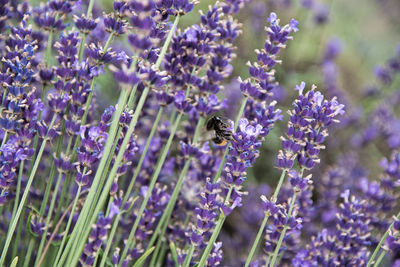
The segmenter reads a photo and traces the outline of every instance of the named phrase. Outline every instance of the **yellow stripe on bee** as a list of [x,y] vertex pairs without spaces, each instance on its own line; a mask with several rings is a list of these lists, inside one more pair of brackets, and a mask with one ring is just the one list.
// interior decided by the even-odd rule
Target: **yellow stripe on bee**
[[227,144],[227,140],[224,140],[220,143],[216,145],[220,146],[225,146]]

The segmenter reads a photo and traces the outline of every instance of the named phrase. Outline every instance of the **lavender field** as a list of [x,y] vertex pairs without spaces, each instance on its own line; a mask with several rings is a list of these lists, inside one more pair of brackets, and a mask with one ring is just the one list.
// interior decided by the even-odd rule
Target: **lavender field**
[[267,267],[400,266],[400,74],[400,2],[396,0],[54,0],[43,1],[0,0],[0,267],[72,267],[76,266],[117,267],[203,267],[224,266]]

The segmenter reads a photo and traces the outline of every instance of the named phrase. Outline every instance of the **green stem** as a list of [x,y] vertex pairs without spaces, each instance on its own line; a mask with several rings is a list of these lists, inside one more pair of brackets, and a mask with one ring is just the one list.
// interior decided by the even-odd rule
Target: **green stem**
[[267,257],[267,258],[264,266],[267,267],[268,267],[268,263],[269,265],[271,258],[270,260],[270,256]]
[[132,90],[132,91],[128,100],[128,104],[127,105],[129,109],[133,109],[134,102],[135,102],[137,98],[136,97],[137,85],[135,85]]
[[[270,215],[269,213],[266,213],[262,223],[260,227],[256,237],[246,261],[245,266],[246,267],[248,267],[258,246],[263,232],[267,222]],[[272,200],[275,203],[281,187],[283,183],[287,170],[285,169],[284,169],[281,174],[278,184],[273,195]]]
[[276,203],[278,195],[280,191],[280,189],[283,183],[287,169],[284,169],[281,174],[277,187],[275,189],[272,199],[273,202]]
[[[85,218],[87,218],[88,213],[93,202],[94,190],[90,190],[86,201],[81,213],[81,215],[73,232],[71,238],[66,247],[66,252],[60,260],[59,266],[63,266],[63,264],[66,259],[66,255],[68,254],[67,265],[70,263],[76,263],[79,259],[80,253],[83,249],[87,237],[90,232],[90,228],[85,227]],[[141,110],[149,92],[150,88],[146,87],[142,93],[126,135],[123,142],[122,148],[118,154],[115,164],[111,172],[109,177],[113,177],[112,173],[117,171],[118,166],[117,162],[119,156],[121,159],[126,149],[126,145],[129,141],[129,139],[137,122]],[[179,14],[175,19],[173,26],[170,31],[164,44],[159,57],[154,68],[158,69],[164,57],[169,44],[170,43],[174,32],[179,21]],[[98,169],[95,176],[94,184],[99,181],[101,173],[104,171],[104,166],[107,156],[104,156],[101,161]],[[108,179],[105,187],[99,201],[100,203],[104,202],[108,195],[109,188],[111,187],[112,179]],[[108,155],[110,154],[111,143],[107,139],[106,147],[104,151],[104,155]],[[117,116],[113,119],[113,124],[119,121],[119,117],[121,113],[116,112]],[[95,210],[94,215],[102,208],[102,205],[98,204]],[[109,139],[114,139],[115,134],[115,130],[113,134],[109,134]],[[90,221],[94,223],[96,217],[92,215]],[[124,96],[125,102],[120,106],[125,106],[127,96]],[[68,250],[75,248],[72,252]],[[107,147],[107,143],[110,147]]]
[[376,267],[380,266],[380,264],[382,260],[386,254],[386,253],[385,249],[384,251],[382,251],[375,264],[374,263],[374,267]]
[[370,267],[372,264],[375,258],[382,246],[389,234],[394,224],[394,221],[399,219],[400,215],[400,213],[399,212],[396,216],[395,220],[394,220],[385,233],[382,237],[380,241],[374,251],[368,262],[367,267]]
[[164,146],[161,156],[158,161],[156,165],[155,171],[151,179],[147,193],[144,200],[141,205],[135,221],[130,233],[127,244],[124,249],[121,257],[119,267],[121,265],[127,254],[128,249],[132,248],[134,242],[134,236],[140,221],[142,215],[149,199],[152,193],[152,191],[163,166],[165,160],[167,156],[174,137],[180,123],[182,117],[182,113],[180,113],[177,118],[175,122],[174,126],[170,133],[167,143]]
[[204,252],[203,253],[200,261],[198,265],[198,267],[204,267],[208,258],[208,254],[209,255],[216,240],[221,230],[223,225],[226,218],[222,212],[217,222],[217,224],[211,237]]
[[290,217],[291,219],[291,214],[294,207],[295,200],[297,195],[297,192],[295,191],[291,200],[291,202],[289,208],[287,219],[286,223],[281,233],[276,247],[270,264],[270,267],[273,267],[275,264],[275,262],[279,253],[279,251],[288,228],[288,224]]
[[23,267],[28,267],[30,262],[30,260],[33,250],[35,243],[35,239],[31,239],[28,246],[27,255],[24,260],[24,262]]
[[119,213],[116,217],[113,223],[113,225],[107,242],[105,250],[102,256],[102,261],[101,259],[100,267],[104,267],[105,264],[107,259],[108,255],[109,252],[113,242],[113,238],[115,234],[119,221],[121,213]]
[[89,18],[91,17],[92,11],[94,4],[95,1],[94,0],[90,0],[88,7],[88,8],[87,12],[86,17]]
[[[100,196],[101,191],[105,182],[107,176],[108,170],[109,169],[113,158],[113,154],[110,154],[107,161],[105,168],[106,171],[104,171],[100,181],[97,187],[97,188],[93,203],[90,210],[89,211],[89,216],[86,222],[90,221],[90,216],[94,213],[92,213],[95,207],[94,206],[97,202]],[[119,127],[116,137],[116,138],[113,143],[114,143],[113,147],[112,147],[111,151],[115,151],[115,149],[118,143],[118,139],[123,128]]]
[[184,267],[189,267],[191,260],[192,257],[194,252],[195,246],[194,248],[193,242],[190,247],[189,251],[186,258],[185,259],[183,266]]
[[260,241],[262,235],[264,231],[264,229],[268,220],[269,215],[265,215],[264,219],[260,227],[256,237],[249,254],[246,261],[245,266],[246,267],[248,267],[249,266],[253,256]]
[[[119,166],[121,162],[131,136],[138,120],[139,112],[135,112],[131,122],[121,145],[121,149],[118,154],[108,177],[106,186],[104,188],[100,197],[99,203],[94,205],[96,209],[89,218],[91,218],[88,224],[83,225],[83,231],[86,231],[82,234],[86,237],[90,232],[90,227],[94,222],[98,213],[107,199],[113,180],[118,170],[118,166]],[[79,254],[82,250],[84,246],[85,242],[80,242],[79,246],[76,246],[78,253],[71,253],[70,258],[71,261],[67,263],[74,264],[79,260]],[[164,158],[161,158],[162,162],[161,166],[156,171],[154,174],[157,174],[157,178],[161,169],[163,163],[167,155],[168,149],[172,142],[173,136],[176,134],[171,132],[171,136],[166,145],[167,149],[163,151]],[[143,106],[144,102],[143,95],[145,94],[146,88],[143,93],[137,107],[137,109],[141,110]],[[153,187],[149,186],[149,193],[151,193]],[[175,127],[178,128],[179,120]],[[150,197],[147,197],[146,204],[148,199]],[[142,212],[145,208],[144,206]],[[152,186],[154,187],[154,183]]]
[[[54,221],[58,221],[59,217],[61,213],[61,210],[64,205],[65,198],[67,191],[70,186],[71,177],[72,173],[70,171],[66,176],[64,182],[61,192],[59,200],[59,203],[54,217]],[[67,146],[66,155],[70,155],[70,151],[73,138],[72,134],[70,137],[69,135]]]
[[164,243],[161,249],[161,251],[157,259],[157,262],[156,266],[159,267],[157,266],[162,266],[161,263],[162,265],[162,260],[163,260],[167,250],[167,245]]
[[[77,204],[80,194],[82,188],[79,184],[78,190],[75,197],[74,201],[69,218],[64,232],[64,235],[59,248],[58,247],[58,252],[54,263],[55,266],[59,260],[61,256],[62,251],[67,238],[68,234],[72,221],[74,212],[76,208]],[[85,169],[84,172],[85,174]]]
[[[47,45],[45,55],[45,62],[47,66],[51,65],[49,64],[51,53],[52,46],[53,40],[53,29],[50,29],[50,31],[48,37]],[[55,18],[56,22],[58,19],[59,15],[57,14]]]
[[174,22],[162,48],[161,52],[156,62],[155,66],[156,70],[159,68],[165,56],[166,52],[174,34],[180,19],[180,15],[177,15],[175,18]]
[[[21,186],[22,177],[23,171],[24,161],[21,161],[19,172],[18,180],[17,185],[16,196],[13,209],[11,220],[13,220],[15,217],[19,201]],[[12,254],[12,258],[14,259],[17,253],[18,249],[18,243],[20,235],[20,231],[22,226],[18,228],[16,240],[15,238],[15,242],[13,246]]]
[[[18,225],[18,228],[17,233],[15,239],[13,239],[13,245],[12,254],[12,258],[15,258],[16,254],[17,256],[19,242],[20,240],[22,229],[24,225],[24,224],[23,220],[21,220]],[[24,218],[25,216],[25,209],[23,209],[21,216],[21,218]],[[33,241],[35,241],[34,237],[33,239],[32,237]]]
[[133,188],[134,184],[139,173],[141,169],[141,167],[147,154],[150,144],[155,133],[160,119],[163,113],[164,108],[160,107],[149,136],[147,140],[146,144],[134,173],[124,197],[123,202],[123,203],[127,202],[129,198]]
[[[46,136],[42,143],[34,164],[32,171],[30,175],[25,189],[20,203],[19,204],[16,214],[12,221],[7,233],[7,237],[2,252],[0,260],[0,266],[3,266],[7,253],[10,244],[16,227],[26,200],[28,196],[29,192],[31,186],[37,170],[40,161],[45,148],[46,144],[48,140],[48,137]],[[55,113],[48,128],[48,130],[52,128],[57,116]]]
[[[55,176],[56,171],[56,167],[53,159],[53,163],[51,167],[49,178],[46,188],[45,193],[43,200],[41,204],[41,207],[39,212],[39,216],[42,217],[44,215],[45,211],[48,201],[51,191],[51,187],[52,187]],[[63,134],[65,133],[65,129],[63,126],[63,130],[61,135],[58,140],[57,144],[56,153],[56,157],[60,157],[63,141]],[[63,121],[63,125],[64,127],[64,123]]]
[[24,165],[24,161],[22,160],[20,164],[19,171],[17,186],[16,193],[15,201],[14,203],[12,215],[11,220],[12,218],[12,221],[15,216],[17,209],[19,201],[21,187],[21,183],[23,171]]
[[86,41],[87,35],[88,34],[83,34],[79,49],[78,60],[79,63],[81,63],[83,58],[84,49],[84,45]]
[[50,223],[53,211],[57,197],[58,192],[61,184],[62,173],[59,173],[51,202],[50,201],[50,206],[46,220],[45,228],[41,240],[37,254],[36,260],[35,262],[35,266],[39,267],[41,266],[37,264],[41,256],[46,239]]
[[[107,141],[104,148],[104,155],[101,159],[94,178],[93,181],[93,185],[98,184],[104,170],[108,157],[107,155],[110,155],[113,144],[114,138],[116,134],[118,128],[120,115],[121,115],[123,111],[129,94],[128,90],[123,89],[121,92],[119,101],[117,109],[114,114],[111,126],[108,135]],[[64,262],[66,258],[70,251],[68,251],[74,247],[71,246],[75,245],[75,239],[80,240],[83,242],[81,236],[83,225],[86,219],[94,197],[96,192],[97,187],[91,187],[85,202],[82,208],[81,213],[76,224],[63,254],[61,258],[58,266],[64,266]]]
[[[192,161],[192,157],[191,157],[186,161],[178,180],[170,199],[164,212],[159,222],[158,223],[153,235],[147,247],[151,247],[154,243],[155,239],[157,238],[158,234],[159,231],[164,222],[169,219],[172,213],[174,207],[178,198],[178,196],[190,165],[191,161]],[[204,124],[205,118],[201,117],[200,118],[196,126],[192,144],[196,144],[197,143],[201,130],[202,125]],[[161,238],[164,234],[165,233],[161,233]]]

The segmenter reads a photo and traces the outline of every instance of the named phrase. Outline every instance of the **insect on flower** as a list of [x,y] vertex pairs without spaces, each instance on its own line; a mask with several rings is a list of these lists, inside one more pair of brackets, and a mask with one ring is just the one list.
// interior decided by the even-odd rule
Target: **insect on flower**
[[212,116],[208,121],[206,127],[208,131],[213,130],[214,130],[215,136],[212,140],[216,144],[220,146],[222,146],[226,145],[228,140],[231,140],[232,132],[227,128],[229,127],[228,123],[224,122],[221,118],[217,116]]

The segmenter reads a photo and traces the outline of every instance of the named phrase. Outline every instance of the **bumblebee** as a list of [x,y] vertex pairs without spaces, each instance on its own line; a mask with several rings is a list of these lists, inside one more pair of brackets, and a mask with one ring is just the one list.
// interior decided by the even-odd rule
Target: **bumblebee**
[[208,120],[206,127],[208,131],[214,130],[216,136],[212,139],[214,143],[220,146],[223,146],[227,144],[228,140],[231,140],[232,132],[226,128],[230,126],[225,122],[218,116],[214,116]]

